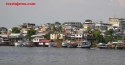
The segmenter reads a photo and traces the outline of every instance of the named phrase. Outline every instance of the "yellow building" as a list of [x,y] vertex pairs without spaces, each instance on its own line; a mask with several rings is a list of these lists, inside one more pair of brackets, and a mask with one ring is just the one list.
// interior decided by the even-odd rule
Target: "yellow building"
[[109,24],[112,24],[112,27],[120,27],[120,22],[119,18],[109,18]]
[[125,19],[123,18],[109,18],[109,24],[113,25],[112,26],[112,29],[120,29],[125,31]]
[[53,33],[55,34],[50,34],[50,38],[51,40],[58,39],[63,39],[64,37],[64,35],[63,34],[59,34]]

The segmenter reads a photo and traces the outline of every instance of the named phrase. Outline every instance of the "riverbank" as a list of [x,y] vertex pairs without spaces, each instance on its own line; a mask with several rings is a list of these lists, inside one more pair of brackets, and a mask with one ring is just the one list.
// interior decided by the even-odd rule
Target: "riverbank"
[[[46,48],[50,49],[54,48],[63,49],[70,49],[70,48],[62,47],[44,47],[38,46],[40,47],[36,46],[0,46],[1,47],[10,48],[8,47],[17,48]],[[84,48],[76,47],[78,48],[71,48],[72,49],[83,49],[96,50],[102,49],[109,50],[125,50],[125,48],[100,48],[96,47]]]

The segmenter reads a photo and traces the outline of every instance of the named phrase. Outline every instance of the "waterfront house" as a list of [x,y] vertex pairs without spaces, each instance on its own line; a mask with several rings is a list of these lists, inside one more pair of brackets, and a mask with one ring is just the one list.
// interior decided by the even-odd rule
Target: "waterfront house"
[[82,44],[80,43],[83,39],[83,34],[67,34],[66,36],[66,40],[69,40],[74,42],[78,44],[78,45]]
[[10,40],[9,42],[8,35],[6,34],[0,34],[0,45],[10,45]]
[[46,47],[50,46],[51,40],[41,39],[39,41],[39,45],[45,47]]
[[51,41],[43,38],[38,37],[34,37],[36,38],[33,38],[33,45],[38,46],[43,46],[45,47],[49,46]]
[[40,41],[39,43],[40,39],[44,39],[43,38],[35,37],[36,38],[32,38],[34,39],[32,40],[34,45],[37,46],[39,46]]
[[36,46],[40,46],[39,45],[40,42],[38,42],[42,39],[45,39],[44,36],[46,34],[42,33],[38,33],[35,35],[30,36],[34,39],[32,39],[34,45]]
[[15,42],[22,41],[24,40],[24,36],[20,33],[11,33],[9,36],[9,38],[11,42],[12,46]]

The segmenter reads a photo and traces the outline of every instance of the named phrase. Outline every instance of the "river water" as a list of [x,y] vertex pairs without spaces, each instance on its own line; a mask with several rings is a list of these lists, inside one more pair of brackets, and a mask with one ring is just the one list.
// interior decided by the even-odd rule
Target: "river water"
[[89,49],[73,48],[50,48],[34,47],[0,47],[0,65],[125,65],[125,50],[114,50],[98,49]]

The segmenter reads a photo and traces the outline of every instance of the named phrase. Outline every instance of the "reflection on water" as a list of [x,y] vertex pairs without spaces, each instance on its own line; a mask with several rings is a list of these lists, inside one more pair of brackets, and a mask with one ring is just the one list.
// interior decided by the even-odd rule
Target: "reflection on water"
[[113,50],[91,49],[72,48],[48,48],[34,47],[30,48],[26,47],[0,47],[0,65],[125,65],[125,51],[123,50]]

